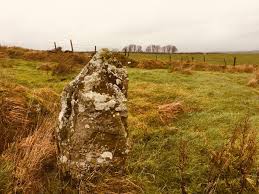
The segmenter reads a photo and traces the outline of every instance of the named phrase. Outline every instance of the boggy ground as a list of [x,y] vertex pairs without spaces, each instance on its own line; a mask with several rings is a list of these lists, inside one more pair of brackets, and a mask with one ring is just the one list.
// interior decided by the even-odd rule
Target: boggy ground
[[[128,100],[129,114],[128,123],[132,144],[132,150],[127,162],[127,175],[124,182],[119,183],[111,179],[115,184],[122,184],[136,187],[137,193],[199,193],[212,191],[223,193],[242,192],[246,193],[257,192],[257,154],[256,146],[257,142],[256,131],[259,127],[259,87],[251,88],[246,85],[249,79],[253,78],[253,74],[240,73],[236,74],[204,71],[193,71],[191,75],[185,75],[178,72],[169,73],[166,69],[149,70],[132,68],[128,68],[129,78],[129,96]],[[10,59],[5,57],[0,59],[1,66],[0,73],[0,81],[2,87],[12,84],[27,88],[25,93],[30,103],[32,99],[40,97],[43,106],[49,106],[44,103],[46,101],[56,103],[63,87],[80,71],[80,67],[75,68],[74,72],[62,75],[52,74],[44,70],[37,68],[43,62],[20,59]],[[25,167],[36,168],[40,166],[26,164],[37,160],[38,164],[44,163],[41,167],[45,169],[48,162],[41,157],[34,156],[43,151],[36,146],[33,153],[26,155],[26,160],[22,160],[25,164],[19,165],[17,179],[24,177],[38,179],[25,185],[13,183],[12,164],[12,151],[4,151],[1,158],[0,173],[0,191],[4,193],[14,189],[14,185],[22,192],[30,190],[31,184],[37,184],[36,190],[44,188],[43,193],[61,192],[69,183],[59,181],[52,166],[48,166],[45,174],[38,170],[34,171],[44,178],[37,177]],[[159,113],[158,106],[175,102],[180,103],[182,107],[181,111],[165,118]],[[48,117],[38,128],[39,138],[50,138],[51,131],[42,137],[42,128],[49,131],[55,123],[55,119],[50,121]],[[44,144],[48,154],[47,159],[51,159],[55,146],[51,147],[51,140],[45,140]],[[19,140],[19,148],[23,148],[24,144],[32,145],[33,137],[28,140]],[[38,95],[41,89],[50,90],[45,95]],[[54,118],[59,110],[55,109],[53,114]],[[33,176],[25,176],[26,172],[33,174]],[[103,188],[109,188],[108,182]],[[244,166],[237,161],[243,161]],[[6,163],[7,157],[11,162]],[[44,181],[41,188],[40,181]],[[29,159],[33,156],[34,160]]]

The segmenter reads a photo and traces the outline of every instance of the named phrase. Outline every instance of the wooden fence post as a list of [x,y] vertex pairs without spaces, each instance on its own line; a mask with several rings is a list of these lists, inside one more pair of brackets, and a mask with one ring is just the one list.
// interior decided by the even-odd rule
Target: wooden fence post
[[54,49],[56,50],[57,49],[56,42],[54,42]]
[[170,53],[169,58],[170,63],[172,61],[172,57]]
[[157,54],[156,56],[156,62],[157,60]]
[[125,56],[127,56],[127,50],[126,48],[124,52]]
[[95,45],[94,49],[94,53],[98,52],[97,51],[97,47]]
[[205,55],[203,57],[204,60],[203,60],[205,64],[206,60]]
[[73,53],[74,51],[73,44],[72,40],[70,40],[71,50]]
[[238,58],[234,57],[234,61],[233,65],[235,68],[236,63],[236,59]]

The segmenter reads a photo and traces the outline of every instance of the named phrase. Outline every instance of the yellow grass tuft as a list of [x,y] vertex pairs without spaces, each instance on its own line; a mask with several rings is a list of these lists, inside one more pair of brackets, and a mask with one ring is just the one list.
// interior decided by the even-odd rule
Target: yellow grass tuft
[[181,102],[172,102],[174,103],[166,104],[158,106],[158,110],[160,117],[161,121],[166,124],[167,123],[169,123],[172,119],[176,119],[179,114],[184,112],[184,108]]
[[250,80],[249,81],[247,84],[248,86],[253,87],[257,87],[259,84],[259,72],[256,72],[255,77]]

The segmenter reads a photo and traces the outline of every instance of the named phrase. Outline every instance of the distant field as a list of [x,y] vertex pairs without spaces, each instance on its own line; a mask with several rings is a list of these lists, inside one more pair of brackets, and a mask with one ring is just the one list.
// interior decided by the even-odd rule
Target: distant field
[[[226,53],[226,54],[179,54],[172,54],[171,56],[171,60],[181,60],[185,61],[189,60],[191,61],[192,59],[197,62],[203,62],[205,57],[206,62],[210,64],[225,64],[224,59],[226,60],[226,64],[229,65],[233,65],[234,61],[234,57],[236,57],[236,64],[252,64],[259,65],[259,54],[255,53],[247,54],[248,53],[230,54]],[[137,53],[130,53],[129,57],[136,60],[156,60],[156,58],[161,61],[168,62],[170,61],[170,54],[157,54]]]

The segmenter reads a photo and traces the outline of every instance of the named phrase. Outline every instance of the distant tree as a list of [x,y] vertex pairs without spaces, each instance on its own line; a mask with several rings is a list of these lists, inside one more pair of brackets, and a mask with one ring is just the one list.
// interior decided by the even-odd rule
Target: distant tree
[[[158,45],[152,44],[153,45],[148,45],[145,50],[145,52],[152,53],[172,53],[177,52],[177,48],[173,45],[169,45],[161,47],[162,46]],[[125,52],[125,50],[128,52],[143,52],[142,47],[141,45],[131,44],[130,45],[123,47],[122,52]]]
[[173,52],[171,53],[174,53],[178,51],[178,50],[176,46],[173,46],[171,51]]
[[142,46],[138,45],[137,46],[136,52],[144,52],[142,50]]
[[142,46],[134,44],[129,44],[131,45],[125,46],[122,50],[124,53],[126,49],[127,52],[142,52]]
[[122,51],[124,51],[122,52],[128,51],[128,46],[124,46],[126,47],[123,47]]
[[164,47],[161,47],[160,51],[164,53],[167,53],[167,49],[166,46],[162,46]]
[[135,52],[136,48],[136,45],[134,44],[130,44],[128,47],[128,51],[131,52]]
[[152,52],[152,45],[149,45],[148,47],[147,45],[146,52]]
[[157,53],[161,52],[161,46],[159,45],[150,45],[146,48],[146,52]]
[[174,45],[168,45],[166,46],[165,46],[161,48],[161,52],[166,53],[174,53],[178,50],[177,49]]
[[155,47],[154,52],[156,53],[160,53],[161,51],[161,46],[159,45],[155,45],[154,49]]

